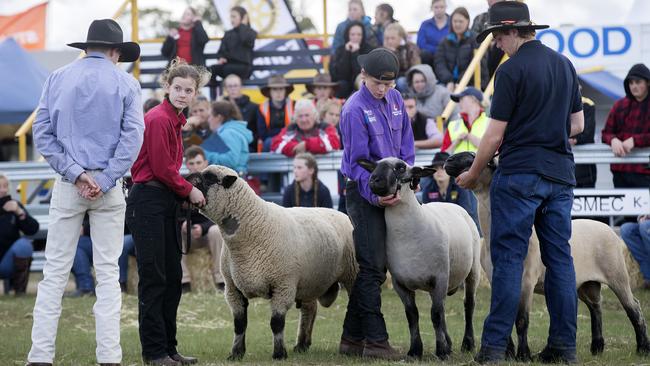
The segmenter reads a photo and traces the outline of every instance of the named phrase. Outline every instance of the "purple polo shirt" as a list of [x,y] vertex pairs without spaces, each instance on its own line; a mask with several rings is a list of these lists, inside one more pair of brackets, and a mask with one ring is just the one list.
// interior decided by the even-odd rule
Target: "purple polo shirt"
[[415,158],[414,139],[410,121],[403,104],[402,98],[399,92],[391,88],[383,99],[375,99],[367,88],[364,83],[360,90],[354,93],[346,102],[342,111],[340,126],[344,149],[341,167],[341,171],[347,178],[357,182],[359,191],[364,198],[373,205],[378,205],[378,197],[371,192],[368,184],[370,173],[357,164],[357,160],[363,158],[373,161],[378,161],[387,157],[397,157],[412,166]]

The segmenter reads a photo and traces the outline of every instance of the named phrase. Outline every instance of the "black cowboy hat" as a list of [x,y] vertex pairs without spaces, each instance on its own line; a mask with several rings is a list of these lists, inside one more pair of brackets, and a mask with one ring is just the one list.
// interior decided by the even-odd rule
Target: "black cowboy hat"
[[282,75],[273,75],[267,79],[267,85],[260,88],[262,93],[265,97],[270,98],[270,88],[285,88],[287,97],[294,89],[293,85],[289,84],[286,80]]
[[326,73],[322,74],[319,73],[314,77],[312,82],[306,84],[306,90],[314,95],[314,88],[318,86],[326,87],[330,87],[334,89],[338,89],[339,83],[337,82],[333,82],[330,75]]
[[123,33],[121,28],[118,23],[111,19],[102,19],[100,20],[94,20],[89,27],[86,42],[79,42],[67,44],[71,47],[85,50],[89,47],[110,47],[120,49],[121,53],[118,62],[132,62],[137,60],[140,55],[140,46],[134,42],[123,42]]
[[550,27],[547,25],[536,25],[531,22],[528,8],[525,3],[514,1],[502,1],[491,6],[488,11],[488,19],[487,28],[477,36],[477,40],[480,44],[486,37],[486,36],[494,31],[500,30],[519,29],[528,29],[532,30],[539,29],[544,29]]

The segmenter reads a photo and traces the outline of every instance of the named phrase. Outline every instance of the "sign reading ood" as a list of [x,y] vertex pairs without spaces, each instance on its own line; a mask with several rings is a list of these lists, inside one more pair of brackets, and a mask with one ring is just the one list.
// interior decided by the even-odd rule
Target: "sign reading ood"
[[0,40],[9,37],[13,38],[24,48],[30,50],[43,49],[45,46],[45,30],[47,2],[41,4],[28,9],[22,12],[11,15],[0,16]]

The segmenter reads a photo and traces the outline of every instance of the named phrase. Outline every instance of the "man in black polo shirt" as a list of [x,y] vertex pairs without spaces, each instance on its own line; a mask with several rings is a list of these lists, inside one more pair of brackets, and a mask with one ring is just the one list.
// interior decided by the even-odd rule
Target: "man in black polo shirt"
[[574,266],[568,242],[571,236],[571,210],[575,180],[575,167],[568,137],[581,133],[584,123],[581,99],[575,70],[566,58],[535,40],[535,30],[548,27],[530,23],[527,5],[517,2],[499,2],[489,9],[489,27],[478,36],[480,43],[488,33],[493,32],[497,46],[511,57],[497,71],[489,125],[478,149],[476,158],[469,170],[458,177],[457,182],[462,188],[471,188],[475,185],[479,174],[499,148],[499,165],[491,184],[491,258],[493,263],[491,308],[483,328],[481,348],[475,359],[480,363],[497,362],[504,359],[506,346],[516,317],[520,297],[523,266],[533,225],[540,240],[541,256],[546,269],[544,290],[550,318],[549,334],[546,347],[539,355],[539,361],[546,363],[576,363],[576,335],[577,299]]

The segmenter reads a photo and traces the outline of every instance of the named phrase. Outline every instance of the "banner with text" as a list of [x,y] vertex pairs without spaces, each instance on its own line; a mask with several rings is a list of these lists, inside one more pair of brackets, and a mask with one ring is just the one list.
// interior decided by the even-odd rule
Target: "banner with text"
[[37,50],[44,49],[45,45],[45,41],[46,11],[48,3],[46,2],[28,9],[20,13],[4,16],[0,16],[0,40],[9,37],[13,38],[24,48],[30,50]]
[[589,189],[574,189],[574,200],[572,208],[572,216],[634,216],[650,213],[650,190],[646,189],[621,189],[611,190]]

